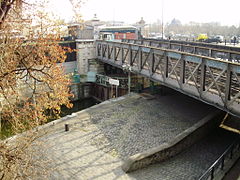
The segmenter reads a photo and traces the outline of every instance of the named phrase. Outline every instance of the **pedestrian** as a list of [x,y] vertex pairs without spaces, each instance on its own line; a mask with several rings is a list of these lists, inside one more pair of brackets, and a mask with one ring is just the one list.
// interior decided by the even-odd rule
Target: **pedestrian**
[[233,41],[235,47],[236,40],[236,36],[234,36]]

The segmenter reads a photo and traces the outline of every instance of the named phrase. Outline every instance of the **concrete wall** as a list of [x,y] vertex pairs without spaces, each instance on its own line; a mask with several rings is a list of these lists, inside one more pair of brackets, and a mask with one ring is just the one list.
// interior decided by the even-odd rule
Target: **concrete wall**
[[172,140],[161,145],[155,148],[149,150],[145,152],[134,155],[130,157],[123,163],[122,168],[125,172],[130,172],[147,166],[154,163],[163,161],[176,155],[184,150],[205,136],[219,125],[225,113],[219,110],[216,111],[208,115],[201,120],[197,123],[183,132],[177,136]]
[[95,52],[95,48],[94,41],[92,40],[76,40],[77,46],[77,65],[78,73],[86,75],[89,69],[89,60],[92,59],[96,59]]
[[101,62],[97,61],[97,59],[95,51],[95,44],[94,40],[82,40],[78,39],[76,40],[77,56],[77,65],[78,73],[82,75],[86,75],[87,73],[87,72],[91,71],[99,73],[99,72],[103,72],[103,65]]

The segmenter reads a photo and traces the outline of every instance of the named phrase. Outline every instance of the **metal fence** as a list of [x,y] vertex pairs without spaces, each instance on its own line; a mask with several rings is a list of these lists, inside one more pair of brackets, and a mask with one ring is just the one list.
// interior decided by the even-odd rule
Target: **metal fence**
[[220,157],[212,164],[198,180],[213,180],[215,176],[217,171],[225,170],[224,169],[225,165],[227,161],[232,160],[234,153],[239,153],[240,151],[240,138],[238,138],[234,143],[230,145]]

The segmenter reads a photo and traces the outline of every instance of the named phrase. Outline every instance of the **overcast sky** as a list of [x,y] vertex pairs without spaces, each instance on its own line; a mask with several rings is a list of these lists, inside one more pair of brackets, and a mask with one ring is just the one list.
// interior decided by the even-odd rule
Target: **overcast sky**
[[[179,19],[183,23],[188,23],[189,21],[202,22],[219,22],[223,25],[233,25],[240,26],[240,18],[239,14],[240,10],[240,0],[173,0],[87,0],[87,2],[82,6],[81,13],[85,21],[93,18],[94,14],[96,14],[100,20],[105,20],[124,21],[127,23],[134,23],[139,20],[142,16],[147,23],[155,22],[159,19],[162,20],[162,8],[163,10],[163,19],[165,23],[170,21],[174,18]],[[72,14],[71,10],[71,6],[68,0],[53,0],[54,5],[54,9],[63,14],[66,19],[70,19],[70,15],[66,14]]]

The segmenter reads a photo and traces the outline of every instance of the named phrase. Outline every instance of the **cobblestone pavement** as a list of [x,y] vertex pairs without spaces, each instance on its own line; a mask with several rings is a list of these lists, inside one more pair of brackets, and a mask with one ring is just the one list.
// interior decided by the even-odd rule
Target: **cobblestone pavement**
[[[185,108],[190,108],[188,104],[181,104],[174,102],[188,102],[189,99],[182,100],[180,96],[167,96],[149,100],[137,95],[111,104],[103,106],[100,111],[99,108],[91,110],[91,118],[89,123],[95,124],[104,136],[104,140],[97,137],[95,141],[97,147],[101,148],[108,142],[106,147],[103,149],[108,151],[113,148],[116,150],[120,158],[124,160],[124,158],[157,146],[169,140],[191,126],[211,111],[211,108],[208,109],[198,102],[191,103],[192,114],[185,110]],[[202,108],[201,110],[197,108]]]
[[[213,110],[212,108],[199,102],[191,100],[185,96],[177,94],[171,94],[153,99],[147,99],[137,94],[133,94],[129,97],[121,98],[117,100],[111,100],[111,102],[103,103],[78,113],[73,117],[69,118],[51,127],[44,139],[48,148],[48,156],[52,159],[50,166],[54,167],[50,179],[106,179],[147,179],[192,179],[201,175],[223,150],[232,140],[232,135],[218,131],[213,135],[193,146],[188,150],[169,160],[129,174],[124,173],[120,167],[123,160],[129,156],[156,146],[169,140],[191,126]],[[64,133],[64,123],[70,123],[70,131]]]

